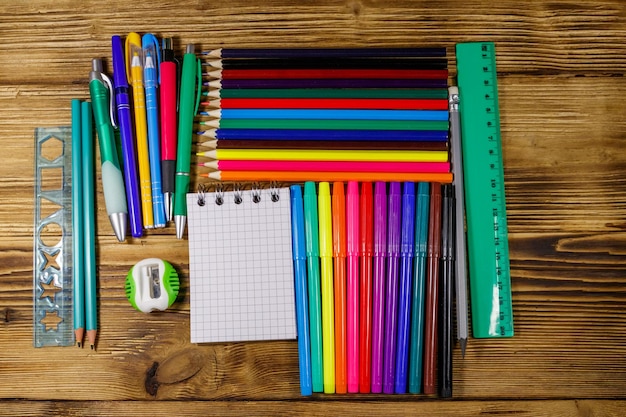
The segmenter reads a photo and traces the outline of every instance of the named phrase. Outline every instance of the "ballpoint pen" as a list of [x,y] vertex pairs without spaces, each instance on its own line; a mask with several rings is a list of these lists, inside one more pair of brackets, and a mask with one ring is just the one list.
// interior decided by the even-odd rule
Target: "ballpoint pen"
[[145,34],[142,39],[142,46],[144,58],[144,82],[145,90],[147,123],[148,127],[148,145],[150,168],[150,175],[152,187],[152,205],[154,221],[154,227],[164,227],[166,223],[163,195],[161,184],[161,162],[159,120],[158,89],[159,69],[161,58],[158,39],[152,34]]
[[131,235],[134,237],[141,237],[143,233],[143,226],[141,208],[134,137],[128,85],[122,41],[119,35],[114,35],[112,41],[113,84],[115,95],[115,102],[117,110],[117,125],[120,134],[122,149],[122,164],[125,183],[129,220]]
[[126,69],[128,80],[132,86],[133,90],[133,103],[134,105],[137,158],[139,170],[139,182],[142,206],[143,226],[148,229],[155,227],[152,206],[152,195],[148,146],[146,111],[146,107],[143,76],[143,53],[141,45],[141,36],[133,32],[127,35],[125,46]]
[[174,218],[177,238],[181,239],[185,230],[187,213],[186,197],[189,187],[189,180],[193,123],[194,116],[199,105],[200,89],[196,89],[196,80],[201,81],[200,63],[195,54],[193,44],[188,44],[183,59],[180,90],[180,106],[178,132],[175,188],[174,199]]
[[175,185],[176,159],[177,133],[177,100],[178,96],[177,87],[178,80],[177,73],[178,68],[174,56],[174,52],[172,48],[172,38],[164,38],[162,44],[162,60],[160,66],[160,106],[161,128],[161,157],[162,189],[164,201],[165,214],[168,222],[172,221],[173,211],[172,199]]
[[126,235],[128,211],[123,178],[118,159],[112,123],[113,113],[111,94],[112,87],[111,80],[103,73],[102,60],[93,58],[89,86],[100,151],[102,178],[102,182],[107,213],[111,222],[115,235],[120,242],[125,240]]

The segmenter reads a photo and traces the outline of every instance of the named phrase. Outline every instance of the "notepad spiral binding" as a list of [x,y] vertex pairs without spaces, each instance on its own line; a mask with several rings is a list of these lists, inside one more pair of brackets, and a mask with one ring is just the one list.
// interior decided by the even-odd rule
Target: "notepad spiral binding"
[[[197,202],[198,206],[204,206],[206,203],[206,194],[212,192],[214,195],[214,203],[217,205],[223,205],[225,192],[227,192],[228,185],[224,183],[216,183],[214,184],[199,184],[197,188]],[[232,187],[233,197],[233,201],[235,204],[239,204],[243,201],[244,195],[244,191],[248,190],[248,187],[240,183],[234,183],[230,184]],[[250,184],[249,190],[253,202],[258,204],[261,200],[261,191],[264,187],[264,185],[258,182]],[[271,200],[274,202],[278,202],[280,198],[279,188],[282,186],[277,182],[271,182],[266,186],[270,192]]]

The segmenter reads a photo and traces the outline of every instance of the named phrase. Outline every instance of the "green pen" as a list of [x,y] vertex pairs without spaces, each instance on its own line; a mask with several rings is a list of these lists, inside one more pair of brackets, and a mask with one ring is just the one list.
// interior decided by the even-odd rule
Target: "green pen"
[[187,211],[186,202],[186,195],[189,190],[189,180],[193,124],[195,114],[199,105],[199,95],[196,96],[196,79],[201,79],[200,62],[196,57],[193,44],[188,44],[183,58],[180,94],[176,171],[173,212],[177,238],[181,240],[186,224]]
[[102,182],[106,208],[110,220],[117,239],[121,242],[125,240],[128,218],[127,205],[124,182],[119,163],[116,145],[112,123],[114,107],[112,106],[111,95],[112,87],[111,80],[103,73],[102,60],[93,58],[89,86],[93,111],[99,143],[101,160]]
[[309,301],[309,313],[311,348],[312,388],[314,392],[323,392],[324,388],[323,383],[323,360],[321,310],[320,275],[319,244],[319,231],[317,205],[317,196],[314,182],[310,181],[304,183],[304,209],[305,231],[305,239],[307,262],[308,285]]

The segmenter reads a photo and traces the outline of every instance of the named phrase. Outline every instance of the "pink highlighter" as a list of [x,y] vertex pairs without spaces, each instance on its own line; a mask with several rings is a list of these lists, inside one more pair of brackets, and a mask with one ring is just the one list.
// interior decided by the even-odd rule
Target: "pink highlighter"
[[360,221],[359,210],[360,199],[359,198],[359,186],[357,181],[349,181],[347,186],[346,207],[347,262],[347,366],[347,387],[349,393],[357,393],[359,390],[359,253],[360,255],[359,246],[360,241],[359,236]]

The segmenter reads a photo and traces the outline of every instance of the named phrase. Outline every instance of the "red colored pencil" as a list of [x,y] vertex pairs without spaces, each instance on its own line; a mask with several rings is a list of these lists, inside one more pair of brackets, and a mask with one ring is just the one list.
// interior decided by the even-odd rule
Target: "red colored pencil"
[[327,99],[323,98],[225,98],[217,100],[213,100],[201,103],[202,105],[212,107],[225,109],[229,108],[252,109],[288,109],[377,109],[418,110],[448,110],[448,99],[365,99],[331,98]]
[[410,69],[225,69],[221,70],[217,69],[206,73],[206,76],[213,78],[226,79],[338,79],[382,79],[386,78],[393,79],[448,79],[448,70]]

